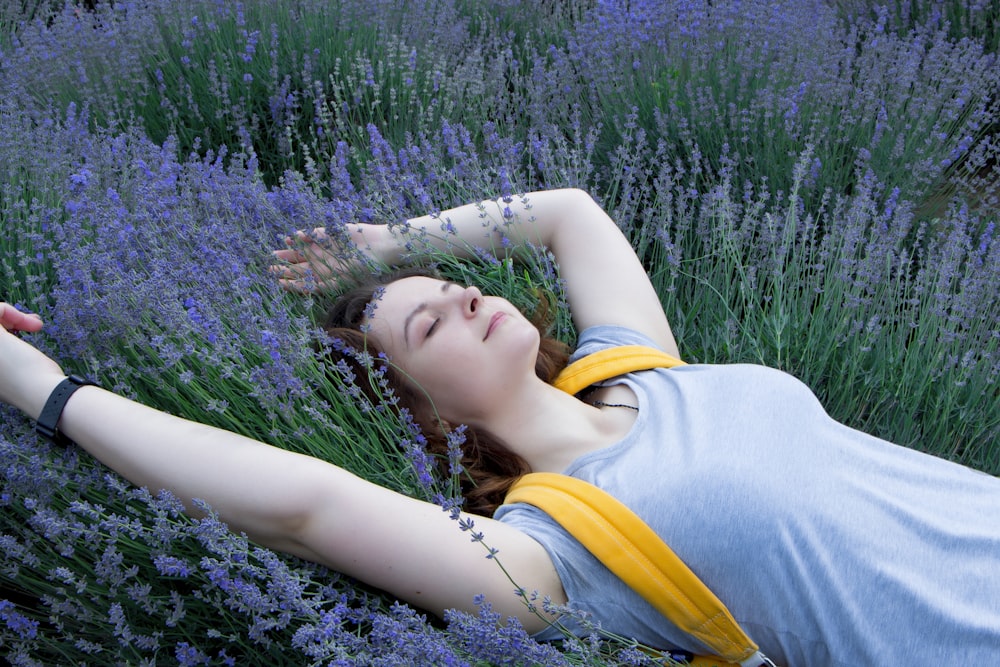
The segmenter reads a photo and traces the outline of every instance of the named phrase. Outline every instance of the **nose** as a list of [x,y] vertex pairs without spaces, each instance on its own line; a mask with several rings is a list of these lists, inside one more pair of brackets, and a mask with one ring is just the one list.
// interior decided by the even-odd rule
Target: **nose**
[[474,317],[483,302],[483,295],[477,287],[473,286],[469,286],[461,292],[463,315],[469,318]]

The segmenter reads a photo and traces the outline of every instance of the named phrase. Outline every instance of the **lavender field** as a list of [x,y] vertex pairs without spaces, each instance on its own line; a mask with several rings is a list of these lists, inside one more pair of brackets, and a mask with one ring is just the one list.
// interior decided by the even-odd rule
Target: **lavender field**
[[[317,323],[328,296],[286,294],[268,272],[270,254],[292,230],[357,221],[389,223],[487,197],[560,186],[585,188],[612,214],[641,256],[658,290],[687,361],[761,363],[786,370],[810,384],[835,419],[896,442],[1000,475],[1000,62],[1000,0],[910,0],[881,6],[866,0],[249,0],[19,1],[0,7],[0,298],[43,316],[48,326],[29,338],[67,368],[151,406],[331,461],[382,485],[447,505],[454,501],[455,480],[435,478],[413,426],[393,413],[391,395],[376,405],[364,398],[347,367],[326,367]],[[335,572],[258,547],[213,518],[188,519],[175,499],[135,488],[82,452],[46,445],[16,411],[0,406],[0,654],[13,665],[654,665],[654,659],[624,638],[598,636],[542,646],[484,604],[478,616],[456,613],[438,621]],[[463,265],[440,253],[427,260],[526,306],[542,287],[559,295],[558,272],[543,255],[527,267],[484,260]],[[553,332],[571,343],[576,333],[562,311]]]

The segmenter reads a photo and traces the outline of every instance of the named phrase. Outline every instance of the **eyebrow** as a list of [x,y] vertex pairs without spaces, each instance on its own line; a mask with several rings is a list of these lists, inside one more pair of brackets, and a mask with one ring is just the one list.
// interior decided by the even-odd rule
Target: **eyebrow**
[[[404,340],[408,350],[410,346],[409,335],[410,326],[413,319],[428,308],[428,302],[421,302],[409,313],[404,322]],[[440,289],[442,293],[446,292],[454,283],[445,281]]]

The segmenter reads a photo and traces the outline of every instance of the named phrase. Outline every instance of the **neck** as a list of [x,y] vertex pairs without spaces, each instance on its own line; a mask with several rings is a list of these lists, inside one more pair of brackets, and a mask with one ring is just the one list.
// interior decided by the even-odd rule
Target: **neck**
[[507,393],[513,398],[505,404],[494,406],[495,410],[477,425],[488,431],[512,451],[525,459],[534,472],[563,472],[572,461],[581,455],[611,444],[624,436],[634,421],[636,414],[626,410],[600,410],[538,379],[524,390]]

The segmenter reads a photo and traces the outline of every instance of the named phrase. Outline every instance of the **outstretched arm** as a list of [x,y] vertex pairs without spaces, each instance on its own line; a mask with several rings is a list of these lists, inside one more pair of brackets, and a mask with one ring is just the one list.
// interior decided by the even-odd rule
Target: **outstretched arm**
[[[473,609],[473,596],[484,593],[498,611],[519,617],[528,629],[540,629],[543,621],[529,613],[513,593],[513,587],[480,544],[474,544],[439,507],[386,490],[328,463],[261,443],[236,434],[168,415],[96,387],[86,386],[73,393],[64,411],[58,428],[80,446],[133,483],[153,490],[168,489],[193,510],[192,499],[206,500],[231,527],[265,546],[318,562],[372,584],[418,606],[439,613],[448,608]],[[0,302],[0,399],[36,419],[53,389],[65,378],[59,366],[32,346],[10,333],[7,329],[38,330],[42,322]],[[557,576],[542,547],[511,526],[476,517],[477,529],[485,531],[491,545],[501,550],[503,564],[521,587],[551,595],[557,603],[565,601]]]
[[[579,329],[598,324],[622,325],[646,334],[670,354],[679,356],[677,345],[658,297],[634,251],[615,223],[587,193],[575,188],[530,193],[505,200],[489,200],[443,211],[439,214],[412,219],[398,226],[355,224],[346,225],[352,243],[376,259],[390,265],[398,265],[408,260],[407,243],[418,237],[427,239],[435,248],[468,255],[468,248],[481,248],[500,256],[528,243],[547,247],[556,258],[564,279],[574,321]],[[310,269],[321,282],[339,270],[333,255],[314,241],[325,233],[320,229],[291,240],[290,247],[275,254],[287,264],[279,270],[289,289],[302,289],[304,269]]]

